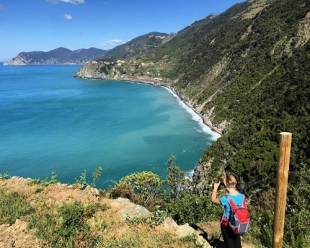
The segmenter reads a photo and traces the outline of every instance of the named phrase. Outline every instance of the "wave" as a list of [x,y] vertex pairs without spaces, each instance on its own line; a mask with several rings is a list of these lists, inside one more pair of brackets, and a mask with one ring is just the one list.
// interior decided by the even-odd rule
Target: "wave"
[[[160,87],[162,87],[169,91],[178,101],[178,102],[192,117],[192,119],[198,123],[201,129],[201,131],[210,135],[212,140],[217,140],[217,139],[222,136],[218,133],[214,131],[212,131],[210,127],[204,123],[202,117],[198,114],[190,107],[180,99],[178,95],[172,90],[166,87],[162,86]],[[197,130],[198,132],[200,131],[198,130]]]
[[188,170],[185,174],[185,177],[191,180],[192,180],[194,172],[194,169],[193,169],[189,171]]

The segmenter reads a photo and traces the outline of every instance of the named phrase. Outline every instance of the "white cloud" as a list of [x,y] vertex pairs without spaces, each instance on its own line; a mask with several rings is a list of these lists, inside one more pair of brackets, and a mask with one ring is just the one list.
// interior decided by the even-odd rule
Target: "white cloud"
[[125,43],[125,41],[117,39],[113,39],[115,40],[111,40],[102,42],[102,46],[105,47],[109,46],[108,47],[120,45]]
[[84,0],[59,0],[62,2],[74,4],[83,4],[84,2]]
[[77,5],[78,4],[82,4],[86,2],[83,0],[45,0],[49,3],[54,4],[58,4],[59,2],[63,2]]
[[71,20],[74,18],[69,14],[64,14],[63,17],[67,20]]
[[0,4],[0,9],[4,9],[5,7],[5,6]]

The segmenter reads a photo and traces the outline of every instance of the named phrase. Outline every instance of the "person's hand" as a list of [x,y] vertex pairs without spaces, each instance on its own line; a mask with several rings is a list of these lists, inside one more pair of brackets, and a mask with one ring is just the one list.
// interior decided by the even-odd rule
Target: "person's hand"
[[213,184],[214,190],[218,190],[219,186],[220,186],[220,182],[215,183]]

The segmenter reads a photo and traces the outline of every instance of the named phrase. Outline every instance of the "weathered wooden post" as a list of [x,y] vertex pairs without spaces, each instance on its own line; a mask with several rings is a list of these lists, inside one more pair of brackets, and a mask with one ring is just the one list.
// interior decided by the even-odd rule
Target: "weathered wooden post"
[[287,189],[288,177],[290,157],[292,133],[284,132],[280,132],[280,144],[278,162],[277,180],[275,206],[274,210],[275,214],[274,218],[273,241],[273,248],[282,248],[283,237],[285,217],[286,201]]

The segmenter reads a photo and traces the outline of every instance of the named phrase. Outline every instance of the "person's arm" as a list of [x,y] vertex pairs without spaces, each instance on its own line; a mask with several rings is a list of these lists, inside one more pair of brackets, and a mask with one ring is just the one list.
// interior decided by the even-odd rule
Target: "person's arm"
[[221,205],[220,199],[218,198],[217,197],[217,191],[220,184],[220,182],[218,183],[214,183],[214,186],[213,191],[211,196],[211,200],[214,204]]

